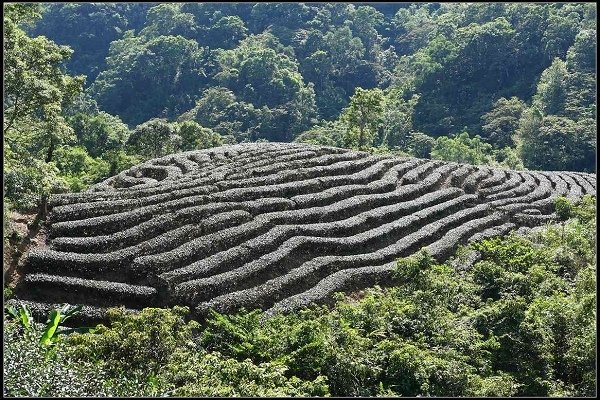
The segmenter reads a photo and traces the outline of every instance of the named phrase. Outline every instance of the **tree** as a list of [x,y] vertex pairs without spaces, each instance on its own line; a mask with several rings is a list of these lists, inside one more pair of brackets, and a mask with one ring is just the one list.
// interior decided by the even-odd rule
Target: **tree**
[[525,102],[514,96],[509,99],[503,98],[498,99],[494,104],[493,108],[487,113],[482,116],[482,121],[484,124],[482,128],[483,133],[482,137],[488,142],[499,148],[514,145],[512,138],[518,128],[520,116],[526,108]]
[[397,91],[392,90],[386,96],[384,104],[383,119],[383,130],[384,136],[382,140],[382,144],[386,144],[390,147],[397,147],[406,148],[413,128],[413,122],[414,110],[419,100],[419,95],[413,95],[410,99],[406,100],[400,96]]
[[579,29],[580,16],[576,12],[571,12],[565,15],[564,13],[560,14],[556,11],[551,13],[548,19],[547,24],[542,41],[544,48],[546,57],[550,60],[557,57],[564,58],[567,51],[573,42]]
[[214,132],[209,128],[202,127],[201,125],[194,121],[186,121],[178,125],[177,133],[181,140],[181,150],[184,151],[209,148],[219,146],[223,144],[223,140],[220,135]]
[[567,52],[566,59],[567,68],[571,71],[594,73],[596,69],[597,39],[597,31],[594,29],[587,29],[579,32],[575,38],[574,42]]
[[87,85],[91,84],[106,65],[105,59],[109,50],[110,43],[121,38],[126,30],[140,30],[145,22],[147,9],[152,7],[152,3],[45,3],[43,17],[30,31],[31,36],[42,35],[57,43],[67,45],[74,50],[73,56],[66,62],[67,71],[74,74],[85,74],[87,78]]
[[244,39],[236,49],[221,52],[218,57],[221,70],[215,77],[222,85],[229,88],[244,101],[252,103],[259,107],[265,106],[272,108],[292,100],[294,96],[304,85],[302,77],[298,72],[298,66],[293,56],[286,54],[287,50],[280,45],[275,36],[269,33],[254,35]]
[[249,103],[261,111],[263,120],[254,139],[262,138],[277,141],[290,141],[297,134],[308,127],[311,121],[316,115],[315,95],[313,86],[305,84],[291,49],[283,46],[271,33],[267,32],[260,35],[253,35],[243,40],[237,48],[220,52],[218,56],[220,71],[214,78],[223,86],[231,90],[241,102]]
[[[29,38],[18,25],[34,21],[39,15],[39,6],[35,4],[13,4],[4,5],[4,86],[3,109],[4,113],[3,132],[5,139],[5,149],[11,149],[11,155],[30,165],[39,165],[38,161],[24,159],[35,158],[49,164],[53,161],[54,152],[59,145],[74,140],[73,131],[66,123],[62,114],[63,106],[69,104],[81,89],[85,78],[82,76],[72,77],[63,73],[61,66],[73,53],[68,47],[55,44],[44,37]],[[41,196],[38,218],[45,219],[47,198],[53,184],[45,184],[37,190]],[[53,180],[54,172],[48,175],[39,177],[38,182]],[[49,166],[41,169],[42,175],[54,169]]]
[[207,89],[202,92],[201,96],[197,101],[195,107],[180,116],[179,121],[194,120],[202,126],[210,128],[219,134],[228,142],[238,142],[247,141],[257,137],[261,129],[261,125],[263,121],[263,110],[255,108],[254,105],[238,100],[237,96],[229,89],[220,86],[216,86]]
[[247,37],[248,30],[242,20],[237,16],[224,16],[218,20],[208,28],[207,32],[204,36],[203,41],[207,45],[212,48],[216,48],[231,49],[238,45],[240,41]]
[[423,93],[420,101],[415,110],[415,128],[438,136],[456,132],[465,127],[471,132],[480,133],[480,116],[491,107],[490,98],[497,95],[512,85],[517,75],[513,73],[515,69],[514,48],[512,41],[516,34],[511,24],[502,16],[489,22],[478,24],[474,23],[458,28],[447,37],[443,34],[430,41],[427,47],[418,52],[411,64],[416,64],[414,68],[417,72],[414,86]]
[[565,101],[564,110],[561,114],[575,120],[579,120],[583,118],[591,118],[596,119],[596,112],[597,108],[596,97],[596,87],[597,81],[595,73],[588,73],[574,72],[567,75],[565,86]]
[[533,104],[541,110],[546,115],[550,114],[557,115],[561,114],[564,110],[566,95],[566,87],[567,69],[565,63],[560,58],[555,58],[551,66],[544,71],[541,76],[537,87],[537,91],[533,99]]
[[420,158],[424,158],[429,159],[431,156],[431,152],[436,142],[435,138],[432,137],[420,132],[413,132],[411,136],[409,143],[409,149],[411,153],[414,157]]
[[94,158],[89,155],[85,148],[77,146],[65,146],[58,149],[56,153],[56,165],[60,172],[60,177],[64,179],[70,191],[78,192],[86,189],[91,185],[109,177],[110,169],[110,163],[100,158]]
[[44,37],[29,38],[18,24],[30,22],[40,17],[35,4],[9,4],[4,6],[4,91],[3,104],[4,118],[3,131],[5,135],[13,128],[27,118],[35,114],[40,114],[43,121],[59,117],[63,104],[68,103],[80,92],[84,80],[84,76],[72,77],[64,74],[61,70],[61,64],[71,56],[72,50],[65,46],[59,46]]
[[361,40],[366,52],[371,60],[375,60],[377,54],[380,50],[382,39],[377,30],[384,23],[384,15],[371,6],[357,6],[353,14],[352,28],[355,33]]
[[594,121],[589,119],[576,122],[569,118],[551,115],[543,117],[534,111],[525,112],[522,118],[518,132],[518,150],[525,166],[530,169],[547,170],[565,170],[591,172],[595,171],[596,137],[596,125]]
[[155,118],[137,126],[133,131],[129,137],[126,144],[135,154],[141,155],[147,159],[155,158],[176,152],[179,148],[181,139],[176,133],[175,127],[164,119]]
[[343,147],[344,145],[344,141],[347,131],[347,126],[342,121],[336,120],[338,121],[326,121],[324,124],[315,126],[308,130],[303,132],[294,139],[294,142],[328,146]]
[[435,143],[431,151],[431,158],[462,163],[466,163],[474,165],[483,164],[492,164],[494,160],[492,153],[492,145],[483,142],[478,135],[471,138],[467,132],[463,132],[452,138],[444,136],[437,138]]
[[566,88],[564,114],[569,117],[578,120],[585,118],[596,118],[596,89],[597,79],[596,70],[597,39],[596,30],[587,29],[580,32],[577,36],[573,45],[567,52],[566,65],[568,72],[565,84]]
[[302,27],[308,18],[311,10],[308,4],[300,3],[277,3],[259,2],[252,5],[250,22],[250,26],[253,32],[262,32],[271,27],[283,27],[290,31]]
[[180,11],[182,4],[172,3],[157,4],[148,10],[145,26],[140,32],[140,36],[144,36],[150,38],[155,38],[161,36],[181,36],[190,39],[196,38],[198,27],[193,14]]
[[355,93],[350,100],[350,104],[343,112],[341,118],[347,125],[346,144],[348,146],[364,149],[372,146],[379,131],[383,113],[383,93],[381,89],[375,89],[367,90],[357,87]]
[[428,5],[418,4],[411,4],[408,8],[404,8],[397,11],[391,22],[392,31],[391,37],[400,55],[413,54],[419,49],[425,47],[429,41],[436,35],[437,28],[436,24],[432,19]]
[[127,124],[138,124],[154,117],[173,118],[193,106],[194,97],[208,81],[205,72],[205,53],[195,40],[187,39],[181,36],[159,36],[154,38],[134,37],[130,31],[123,39],[112,42],[107,62],[107,69],[101,72],[90,89],[101,108],[108,113],[119,116]]
[[80,144],[84,146],[89,154],[93,157],[98,157],[109,151],[119,149],[123,147],[129,136],[129,130],[119,117],[113,116],[105,112],[100,112],[96,114],[88,114],[78,113],[70,118],[70,125],[74,131]]

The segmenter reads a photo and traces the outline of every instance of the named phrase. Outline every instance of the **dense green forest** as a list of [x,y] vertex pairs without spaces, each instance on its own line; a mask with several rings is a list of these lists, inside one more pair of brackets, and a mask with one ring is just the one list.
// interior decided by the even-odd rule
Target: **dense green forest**
[[372,3],[192,3],[170,4],[140,3],[50,3],[5,5],[4,24],[5,83],[4,100],[4,144],[5,198],[14,208],[35,208],[50,192],[79,191],[142,160],[174,152],[247,141],[299,141],[471,163],[531,169],[595,171],[596,145],[596,4],[584,3],[536,4]]

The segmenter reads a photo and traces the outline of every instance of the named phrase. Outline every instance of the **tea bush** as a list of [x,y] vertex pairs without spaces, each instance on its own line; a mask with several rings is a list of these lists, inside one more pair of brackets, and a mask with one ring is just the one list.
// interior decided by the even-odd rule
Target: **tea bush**
[[396,286],[384,289],[376,287],[346,296],[338,293],[334,306],[315,306],[288,314],[269,317],[257,310],[225,315],[213,311],[203,322],[187,321],[187,308],[145,309],[138,314],[128,314],[122,309],[110,310],[110,326],[99,326],[96,333],[66,335],[47,353],[29,333],[23,331],[15,321],[5,321],[5,345],[4,394],[10,396],[106,395],[117,396],[458,396],[594,396],[596,384],[596,236],[595,199],[587,196],[578,206],[568,203],[572,219],[536,230],[525,236],[513,234],[503,238],[485,239],[463,247],[450,262],[439,264],[425,251],[398,261]]

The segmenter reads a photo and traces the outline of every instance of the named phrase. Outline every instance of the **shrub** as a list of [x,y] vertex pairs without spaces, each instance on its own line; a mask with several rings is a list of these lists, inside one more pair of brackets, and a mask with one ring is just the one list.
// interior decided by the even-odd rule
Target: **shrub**
[[568,218],[572,217],[573,211],[573,207],[572,205],[567,198],[563,197],[560,197],[555,200],[555,205],[556,213],[562,221],[569,219]]
[[175,307],[171,310],[152,308],[146,308],[138,314],[128,315],[123,308],[109,309],[107,315],[111,322],[111,327],[99,325],[95,335],[75,334],[70,337],[69,341],[73,346],[73,356],[78,359],[88,359],[105,362],[111,370],[135,368],[144,370],[150,373],[156,373],[162,364],[167,363],[176,349],[188,349],[194,347],[192,332],[199,327],[195,321],[185,322],[184,317],[190,310],[184,307]]
[[57,342],[50,353],[39,347],[37,338],[10,321],[5,324],[5,395],[220,396],[401,396],[594,396],[596,381],[596,280],[594,199],[588,198],[571,208],[576,217],[558,226],[550,226],[523,237],[513,234],[505,238],[485,239],[465,246],[449,264],[439,264],[426,251],[398,261],[397,286],[385,289],[375,287],[349,297],[338,293],[334,307],[314,307],[266,319],[263,311],[239,312],[230,316],[212,312],[201,327],[197,322],[185,322],[186,308],[176,307],[172,310],[146,309],[136,315],[117,308],[109,311],[110,326],[100,326],[95,334],[75,334]]

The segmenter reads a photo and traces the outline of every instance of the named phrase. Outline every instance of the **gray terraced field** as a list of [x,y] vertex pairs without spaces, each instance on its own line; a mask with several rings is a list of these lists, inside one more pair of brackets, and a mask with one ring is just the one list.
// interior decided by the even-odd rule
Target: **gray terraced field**
[[587,193],[595,194],[596,176],[581,173],[513,171],[430,160],[381,156],[335,148],[296,144],[273,143],[236,145],[177,154],[145,162],[103,182],[84,193],[53,196],[51,200],[49,249],[29,253],[26,274],[16,291],[20,299],[28,301],[38,316],[56,303],[85,303],[84,318],[100,319],[106,307],[123,305],[133,310],[151,306],[188,305],[200,317],[211,307],[223,312],[259,307],[272,313],[291,310],[310,303],[326,301],[334,291],[360,288],[389,281],[396,259],[427,247],[439,261],[446,259],[461,242],[504,234],[511,230],[539,225],[555,219],[552,200],[559,195],[575,200]]

